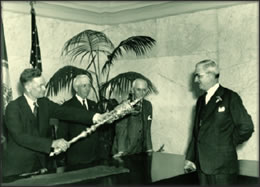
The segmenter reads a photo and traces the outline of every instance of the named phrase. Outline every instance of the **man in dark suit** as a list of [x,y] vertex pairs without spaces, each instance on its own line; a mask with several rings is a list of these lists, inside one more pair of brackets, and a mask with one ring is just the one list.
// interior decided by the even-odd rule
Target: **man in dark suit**
[[193,133],[186,155],[186,159],[184,169],[187,172],[197,169],[201,185],[216,185],[235,184],[238,171],[238,164],[236,146],[244,142],[250,138],[254,130],[253,123],[251,117],[246,110],[239,95],[235,92],[229,89],[222,87],[219,83],[219,70],[217,64],[211,60],[204,60],[196,64],[195,73],[195,82],[199,84],[200,89],[206,92],[206,93],[199,97],[197,101]]
[[[137,105],[136,112],[126,116],[117,122],[116,126],[115,135],[112,151],[114,157],[121,157],[119,156],[134,154],[144,152],[152,152],[151,128],[152,116],[152,104],[148,100],[142,99]],[[142,79],[137,79],[133,82],[131,100],[145,96],[148,90],[146,81]]]
[[[116,121],[114,121],[114,122],[100,126],[97,130],[99,138],[99,142],[98,155],[100,156],[100,160],[103,160],[104,162],[112,157],[112,150],[115,133],[115,129]],[[105,112],[109,112],[111,111],[119,104],[116,99],[110,99],[102,98],[102,99],[101,103],[100,101],[98,106],[99,110],[98,111],[102,113]]]
[[71,107],[63,107],[51,101],[44,96],[46,90],[45,87],[45,80],[38,69],[25,69],[20,76],[20,82],[24,89],[24,94],[8,104],[5,115],[5,120],[8,133],[8,137],[7,148],[3,155],[2,170],[2,175],[5,176],[17,175],[19,174],[38,171],[38,170],[47,166],[46,160],[52,148],[55,150],[60,149],[65,152],[70,146],[68,142],[63,139],[52,140],[51,129],[49,122],[50,118],[54,118],[82,123],[87,127],[102,120],[102,115],[93,112]]
[[[86,164],[98,160],[98,133],[96,130],[85,138],[83,138],[71,145],[70,149],[66,153],[66,164],[69,165]],[[87,99],[88,95],[91,90],[91,79],[86,75],[77,75],[73,81],[73,88],[76,93],[71,99],[63,103],[63,107],[64,106],[79,108],[86,111],[97,112],[97,106],[95,102],[91,100]],[[58,137],[63,138],[66,140],[70,140],[81,133],[82,131],[86,130],[86,125],[79,123],[71,125],[71,124],[67,122],[59,126],[57,133]]]

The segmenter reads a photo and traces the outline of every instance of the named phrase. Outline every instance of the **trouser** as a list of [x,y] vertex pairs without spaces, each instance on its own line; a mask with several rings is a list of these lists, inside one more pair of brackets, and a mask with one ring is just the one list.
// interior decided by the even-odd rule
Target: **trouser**
[[223,174],[209,175],[204,173],[200,171],[198,171],[198,174],[200,185],[232,185],[237,184],[237,174]]

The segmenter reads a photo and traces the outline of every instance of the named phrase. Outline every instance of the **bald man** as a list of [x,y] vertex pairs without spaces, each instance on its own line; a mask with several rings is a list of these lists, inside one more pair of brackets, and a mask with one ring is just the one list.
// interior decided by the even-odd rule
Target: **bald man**
[[[96,130],[89,136],[78,141],[71,145],[70,149],[67,150],[66,155],[66,165],[70,165],[87,164],[92,162],[98,160],[98,135]],[[75,94],[71,99],[63,103],[64,106],[72,107],[86,110],[87,111],[97,112],[97,106],[95,102],[91,100],[87,99],[88,96],[91,90],[91,80],[88,76],[84,74],[85,75],[79,75],[74,78],[73,83],[73,87]],[[72,125],[67,122],[61,122],[65,124],[59,125],[57,133],[58,138],[63,138],[67,140],[70,140],[78,135],[87,128],[83,124],[77,123]]]
[[[114,141],[112,150],[112,154],[116,157],[144,152],[152,152],[151,130],[152,114],[152,105],[148,100],[142,99],[138,105],[135,113],[126,116],[117,122],[116,129]],[[131,91],[131,100],[145,96],[148,90],[148,86],[146,81],[142,79],[136,79],[133,83]]]

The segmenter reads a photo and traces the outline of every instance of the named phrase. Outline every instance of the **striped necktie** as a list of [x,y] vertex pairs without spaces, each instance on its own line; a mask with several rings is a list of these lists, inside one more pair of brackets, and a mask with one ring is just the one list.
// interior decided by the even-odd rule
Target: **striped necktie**
[[34,106],[33,113],[35,117],[37,117],[38,109],[39,106],[38,106],[37,102],[34,102],[33,104]]
[[88,107],[86,101],[85,103],[85,98],[83,101],[83,105],[88,111]]

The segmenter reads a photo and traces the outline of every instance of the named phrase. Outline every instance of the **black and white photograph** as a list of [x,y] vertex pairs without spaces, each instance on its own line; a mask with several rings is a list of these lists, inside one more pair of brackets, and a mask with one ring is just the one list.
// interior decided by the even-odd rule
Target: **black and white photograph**
[[37,1],[11,1],[3,0],[1,4],[1,121],[0,182],[1,186],[29,186],[84,185],[118,186],[149,185],[193,185],[198,186],[255,185],[259,184],[259,1],[89,1]]

